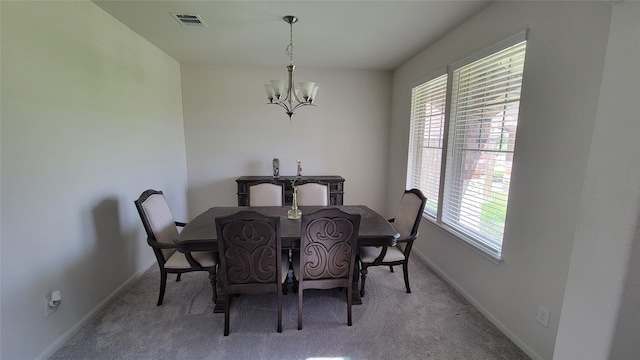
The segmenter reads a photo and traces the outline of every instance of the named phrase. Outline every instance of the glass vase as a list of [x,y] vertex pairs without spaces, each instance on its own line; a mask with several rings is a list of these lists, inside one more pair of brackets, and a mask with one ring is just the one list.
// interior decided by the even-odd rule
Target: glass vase
[[297,188],[293,188],[292,209],[288,211],[288,215],[287,213],[289,219],[300,219],[302,213],[298,207],[297,202]]

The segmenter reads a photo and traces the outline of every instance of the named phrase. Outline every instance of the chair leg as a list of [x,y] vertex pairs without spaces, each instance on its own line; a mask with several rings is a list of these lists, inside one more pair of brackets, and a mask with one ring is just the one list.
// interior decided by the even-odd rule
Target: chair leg
[[165,270],[161,268],[161,273],[160,290],[157,305],[158,306],[162,305],[164,295],[166,286],[167,274]]
[[365,284],[368,271],[368,266],[363,263],[362,265],[361,274],[361,280],[360,297],[364,297],[365,293]]
[[403,263],[403,267],[404,279],[407,293],[411,293],[410,284],[409,286],[408,269],[408,259],[406,259]]
[[225,297],[225,310],[224,329],[224,336],[228,336],[229,334],[229,330],[230,310],[230,297],[228,293]]
[[303,293],[303,289],[298,288],[298,330],[301,330],[302,328],[302,311]]
[[[288,292],[288,284],[290,280],[290,274],[291,274],[293,273],[290,253],[286,254],[289,258],[288,266],[286,269],[287,274],[283,283],[282,284],[282,294],[287,296]],[[292,274],[291,279],[293,277]]]
[[215,269],[210,271],[209,272],[209,277],[212,288],[212,300],[214,304],[214,306],[217,301],[217,297],[216,280],[216,273]]
[[277,329],[278,333],[281,333],[282,331],[282,311],[283,295],[280,291],[277,295],[278,311],[278,317],[277,322],[278,320]]
[[[290,277],[290,271],[291,270],[287,269],[287,275],[282,285],[282,293],[283,295],[287,295],[288,293],[288,285]],[[291,268],[291,265],[288,267]],[[291,278],[293,277],[291,274]],[[291,273],[292,275],[292,270]]]
[[348,326],[352,326],[352,303],[353,293],[353,289],[350,285],[348,288],[347,286],[347,302],[348,322]]
[[[290,265],[291,275],[292,286],[292,290],[294,293],[298,293],[299,285],[299,283],[295,273],[293,270],[293,259]],[[291,258],[292,260],[294,256],[293,254],[293,251],[292,249]],[[295,250],[298,251],[300,250]]]
[[178,273],[177,276],[176,281],[180,281],[181,279],[181,274],[183,273]]

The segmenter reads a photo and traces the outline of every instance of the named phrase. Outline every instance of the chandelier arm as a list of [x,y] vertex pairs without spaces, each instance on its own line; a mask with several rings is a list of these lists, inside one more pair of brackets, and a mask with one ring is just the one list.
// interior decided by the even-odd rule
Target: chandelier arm
[[280,102],[276,102],[272,103],[268,103],[266,104],[278,105],[282,107],[286,112],[293,112],[294,109],[290,109],[287,105],[286,103]]
[[309,105],[313,106],[317,106],[316,105],[309,102],[302,102],[300,103],[299,103],[294,107],[293,108],[291,111],[293,112],[294,111],[300,107]]

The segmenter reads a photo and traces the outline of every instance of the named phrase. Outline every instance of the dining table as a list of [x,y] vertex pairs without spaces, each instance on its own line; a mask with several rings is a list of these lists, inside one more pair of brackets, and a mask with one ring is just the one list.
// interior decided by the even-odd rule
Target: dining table
[[[216,224],[215,219],[233,214],[245,210],[255,211],[264,215],[280,218],[282,249],[295,249],[299,248],[301,229],[301,219],[289,219],[287,215],[292,206],[267,206],[261,207],[239,206],[219,206],[210,208],[194,218],[183,228],[175,242],[179,251],[185,253],[199,251],[218,251]],[[303,216],[325,208],[338,208],[348,213],[361,215],[358,239],[358,246],[395,246],[399,234],[385,217],[364,205],[332,205],[330,206],[300,206]],[[362,304],[358,289],[359,273],[360,272],[358,262],[354,268],[353,291],[352,304],[357,305]],[[218,291],[217,301],[214,307],[214,313],[224,312],[224,295],[218,285]]]

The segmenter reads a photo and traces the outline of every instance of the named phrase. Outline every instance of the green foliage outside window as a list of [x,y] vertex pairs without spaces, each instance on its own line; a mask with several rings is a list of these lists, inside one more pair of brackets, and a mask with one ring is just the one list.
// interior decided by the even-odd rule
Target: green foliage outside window
[[481,221],[480,232],[490,238],[496,235],[500,235],[500,238],[504,229],[507,205],[506,198],[502,196],[493,197],[492,201],[482,204],[480,218]]

